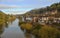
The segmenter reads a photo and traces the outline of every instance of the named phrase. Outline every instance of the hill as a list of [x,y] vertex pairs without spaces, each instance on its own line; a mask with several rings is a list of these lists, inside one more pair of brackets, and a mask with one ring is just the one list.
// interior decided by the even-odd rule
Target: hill
[[33,16],[40,15],[53,15],[51,16],[56,15],[58,15],[56,14],[60,15],[60,1],[59,3],[55,3],[49,6],[43,8],[35,9],[32,10],[25,13],[26,16],[28,16],[31,15],[29,16],[35,15]]

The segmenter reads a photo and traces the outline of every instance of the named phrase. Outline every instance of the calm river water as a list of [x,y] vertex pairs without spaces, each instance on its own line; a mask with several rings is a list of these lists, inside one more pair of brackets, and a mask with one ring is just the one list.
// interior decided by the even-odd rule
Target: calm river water
[[25,33],[22,31],[18,23],[19,23],[19,20],[17,18],[16,20],[11,23],[12,22],[8,23],[8,26],[7,27],[3,26],[1,27],[0,25],[0,38],[34,38],[31,34]]

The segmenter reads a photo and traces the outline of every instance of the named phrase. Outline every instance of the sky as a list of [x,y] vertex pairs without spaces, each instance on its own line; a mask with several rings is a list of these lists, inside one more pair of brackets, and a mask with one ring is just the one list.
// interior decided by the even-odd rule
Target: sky
[[0,10],[1,10],[7,14],[23,14],[27,12],[28,11],[32,10],[33,9],[40,8],[44,7],[49,6],[54,3],[60,2],[60,0],[0,0]]

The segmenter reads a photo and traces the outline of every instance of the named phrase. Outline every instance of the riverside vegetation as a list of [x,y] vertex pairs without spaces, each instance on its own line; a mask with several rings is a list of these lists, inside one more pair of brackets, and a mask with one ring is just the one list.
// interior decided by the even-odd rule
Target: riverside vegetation
[[7,22],[15,20],[16,17],[12,15],[8,15],[4,13],[1,11],[0,12],[0,25],[4,24],[5,23],[9,23]]
[[34,35],[35,35],[36,38],[38,37],[39,38],[60,38],[60,30],[57,29],[57,28],[45,25],[46,26],[41,25],[37,23],[34,24],[30,23],[23,23],[19,26],[24,30],[22,31],[26,30],[25,31]]
[[[26,30],[25,31],[34,35],[35,35],[36,38],[60,38],[60,31],[57,27],[56,29],[57,26],[60,27],[60,24],[54,23],[50,26],[48,25],[42,25],[36,22],[37,23],[25,22],[20,21],[19,23],[20,27],[24,30],[22,31]],[[57,10],[58,12],[59,13],[55,15],[59,17],[60,17],[60,3],[54,3],[56,4],[52,4],[52,5],[45,8],[35,9],[37,10],[32,10],[30,11],[25,14],[25,15],[29,14],[28,15],[34,14],[32,15],[37,14],[42,14],[43,12],[43,14],[48,11],[50,11],[50,12],[54,10]],[[53,16],[53,15],[52,14],[52,16]],[[21,21],[21,18],[20,19]]]

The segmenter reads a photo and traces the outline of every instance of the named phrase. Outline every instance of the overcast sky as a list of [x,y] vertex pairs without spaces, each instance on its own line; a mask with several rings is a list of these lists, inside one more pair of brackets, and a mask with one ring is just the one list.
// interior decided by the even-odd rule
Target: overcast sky
[[54,3],[60,2],[60,0],[0,0],[0,10],[1,10],[6,13],[9,14],[22,14],[28,11],[36,8],[40,8],[43,7],[48,6]]

